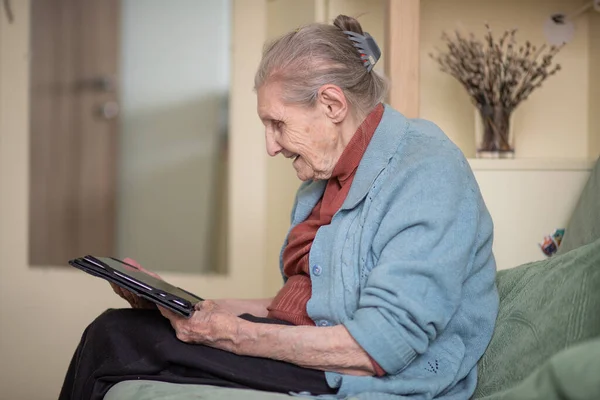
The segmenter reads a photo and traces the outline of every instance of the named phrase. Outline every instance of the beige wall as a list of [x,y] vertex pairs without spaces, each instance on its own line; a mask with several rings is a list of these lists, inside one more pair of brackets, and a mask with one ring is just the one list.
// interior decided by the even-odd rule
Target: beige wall
[[[15,23],[8,25],[2,6],[0,13],[0,328],[0,398],[19,400],[56,399],[69,360],[83,330],[92,319],[106,308],[125,306],[104,282],[69,267],[32,268],[27,264],[28,134],[28,63],[31,56],[28,52],[28,0],[12,1]],[[262,137],[262,128],[255,111],[255,96],[252,90],[252,79],[265,37],[266,5],[260,1],[233,0],[234,42],[245,44],[234,48],[233,57],[230,139],[230,186],[229,253],[230,267],[228,276],[206,276],[170,273],[163,275],[165,279],[208,298],[231,297],[260,297],[264,295],[266,205],[266,159]]]
[[[296,191],[300,182],[290,161],[281,156],[267,159],[267,219],[266,244],[266,257],[265,290],[268,295],[275,295],[283,283],[279,271],[279,256],[282,245],[290,225],[290,214]],[[316,2],[312,0],[272,0],[267,3],[267,36],[270,41],[296,28],[314,21],[316,14]]]
[[588,110],[589,114],[589,157],[596,158],[600,156],[600,12],[589,11],[589,50],[590,54],[589,61],[589,75],[588,79],[589,83],[589,106]]
[[[443,30],[451,31],[460,27],[464,33],[472,31],[481,37],[485,30],[483,21],[488,21],[497,35],[509,28],[518,27],[517,39],[522,43],[527,39],[538,44],[544,43],[543,26],[545,19],[553,13],[561,10],[566,12],[573,9],[574,3],[570,0],[523,1],[519,0],[488,1],[476,0],[456,0],[450,1],[422,0],[421,17],[421,117],[434,121],[460,146],[468,157],[475,155],[474,136],[474,110],[463,88],[447,74],[440,72],[436,64],[429,58],[428,53],[441,44],[440,37]],[[523,158],[579,158],[588,156],[588,114],[589,60],[588,13],[577,20],[577,31],[573,41],[564,48],[556,59],[563,66],[563,71],[548,80],[517,109],[513,121],[516,134],[516,156]]]
[[555,229],[566,227],[584,186],[595,163],[588,160],[555,159],[551,160],[527,159],[513,160],[508,163],[496,160],[470,159],[470,164],[478,183],[485,202],[494,222],[494,241],[493,248],[498,270],[512,268],[525,263],[546,258],[538,244],[542,242],[544,237],[553,233]]
[[[326,22],[331,23],[340,14],[347,15],[358,19],[364,31],[368,32],[377,42],[379,47],[383,51],[385,47],[385,28],[384,24],[385,18],[385,0],[328,0]],[[383,53],[374,69],[382,74],[385,63],[385,53]]]

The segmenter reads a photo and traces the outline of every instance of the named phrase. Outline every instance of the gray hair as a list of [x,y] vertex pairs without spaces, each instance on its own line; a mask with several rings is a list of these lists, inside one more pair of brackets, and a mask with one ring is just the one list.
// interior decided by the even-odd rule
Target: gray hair
[[326,84],[332,84],[341,88],[351,106],[352,111],[358,116],[364,117],[379,103],[383,101],[388,89],[387,80],[373,70],[369,72],[363,63],[357,50],[351,41],[343,31],[351,31],[363,35],[363,30],[356,19],[340,14],[335,20],[333,25],[314,23],[284,35],[265,46],[262,59],[255,77],[255,89],[258,89],[267,82],[277,81],[282,83],[285,102],[311,106],[315,104],[319,88]]

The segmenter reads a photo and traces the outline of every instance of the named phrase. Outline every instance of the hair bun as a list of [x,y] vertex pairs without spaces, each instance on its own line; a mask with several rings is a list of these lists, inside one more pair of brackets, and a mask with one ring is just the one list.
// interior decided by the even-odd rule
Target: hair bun
[[340,29],[342,31],[349,31],[357,33],[363,36],[364,32],[359,22],[355,18],[340,14],[334,19],[333,25]]

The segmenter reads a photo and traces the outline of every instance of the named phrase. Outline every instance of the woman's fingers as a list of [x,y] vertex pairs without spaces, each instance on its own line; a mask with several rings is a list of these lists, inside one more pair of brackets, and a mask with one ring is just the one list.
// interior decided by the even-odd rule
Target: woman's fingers
[[176,320],[180,318],[178,315],[171,311],[161,306],[157,306],[158,309],[163,316],[171,321],[172,321]]
[[162,279],[158,274],[147,270],[142,267],[137,261],[133,259],[128,257],[123,260],[125,262],[137,268],[141,271],[157,279],[163,280]]
[[231,338],[233,333],[238,331],[239,318],[233,314],[220,308],[214,301],[206,300],[195,305],[195,311],[190,318],[185,318],[162,307],[158,307],[162,315],[169,320],[175,332],[177,338],[182,341],[188,343],[199,343],[206,344],[213,347],[223,338]]
[[143,309],[150,309],[155,307],[154,303],[147,300],[138,296],[130,291],[120,287],[114,283],[110,282],[110,284],[114,292],[129,303],[132,308]]
[[[157,306],[152,302],[143,298],[142,298],[128,290],[121,287],[111,282],[109,282],[114,292],[129,303],[132,308],[145,309],[151,309]],[[138,262],[130,258],[126,258],[122,261],[137,268],[141,271],[145,273],[158,279],[162,279],[156,274],[151,272],[144,269]]]
[[121,291],[121,288],[117,285],[111,282],[109,282],[110,285],[114,292],[121,297],[123,297],[123,295]]
[[124,295],[126,299],[132,306],[132,307],[137,308],[138,302],[137,296],[127,290],[123,290]]
[[133,306],[133,304],[131,304],[131,296],[132,294],[130,292],[111,282],[110,283],[110,284],[114,292],[122,298],[127,301]]
[[130,303],[131,306],[135,308],[135,304],[134,306],[135,301],[134,296],[131,292],[127,290],[122,288],[114,283],[110,282],[110,284],[114,292],[118,295],[125,300]]
[[141,270],[143,270],[142,266],[135,260],[131,258],[128,257],[123,260],[124,262],[133,266]]

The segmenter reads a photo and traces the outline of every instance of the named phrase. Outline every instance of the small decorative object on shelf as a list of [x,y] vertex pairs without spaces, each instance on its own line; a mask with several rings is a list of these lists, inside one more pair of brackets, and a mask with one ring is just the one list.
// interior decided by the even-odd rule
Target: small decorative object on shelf
[[560,245],[564,236],[565,230],[563,229],[558,229],[550,236],[545,236],[543,243],[540,244],[540,248],[545,255],[549,257],[553,255],[557,252]]
[[539,88],[546,79],[560,70],[560,64],[552,65],[554,57],[563,46],[551,46],[543,45],[538,47],[526,41],[524,45],[517,45],[515,39],[516,29],[506,31],[496,39],[486,23],[487,32],[482,42],[472,34],[467,37],[456,31],[453,37],[445,33],[441,36],[447,47],[446,52],[438,50],[438,54],[430,54],[431,58],[439,64],[442,70],[457,79],[466,90],[479,114],[478,129],[481,133],[477,143],[477,158],[513,158],[515,149],[511,123],[512,114],[519,104],[528,98],[534,89]]

